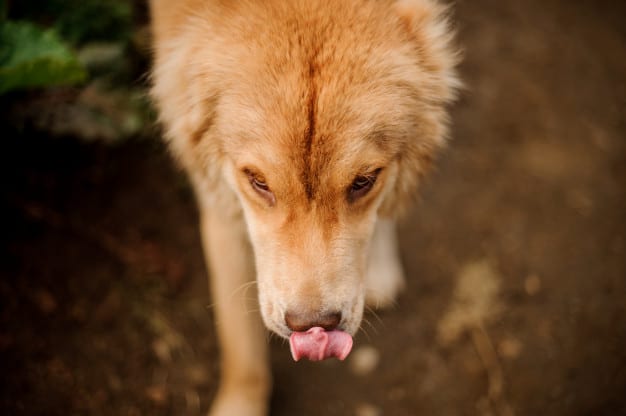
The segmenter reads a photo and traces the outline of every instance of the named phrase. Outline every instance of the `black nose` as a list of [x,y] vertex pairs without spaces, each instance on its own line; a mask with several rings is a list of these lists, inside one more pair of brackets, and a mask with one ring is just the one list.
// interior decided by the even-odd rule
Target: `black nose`
[[299,332],[307,331],[309,329],[313,327],[321,327],[326,330],[333,330],[339,325],[342,316],[341,312],[321,313],[295,313],[289,311],[285,313],[285,323],[292,331]]

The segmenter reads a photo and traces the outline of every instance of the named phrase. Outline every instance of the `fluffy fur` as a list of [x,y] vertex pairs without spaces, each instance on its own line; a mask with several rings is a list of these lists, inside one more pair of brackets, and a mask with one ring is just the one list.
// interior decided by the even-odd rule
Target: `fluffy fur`
[[[256,316],[246,311],[248,299],[240,288],[256,278],[261,315],[266,327],[286,338],[292,332],[284,320],[287,312],[313,323],[331,313],[340,313],[339,328],[353,334],[359,329],[365,301],[375,304],[388,304],[402,285],[402,270],[396,250],[394,221],[411,200],[418,183],[445,140],[447,119],[446,106],[453,98],[458,83],[454,70],[457,60],[445,8],[432,0],[346,0],[342,1],[286,0],[151,0],[155,54],[152,91],[171,150],[190,176],[199,202],[204,245],[210,269],[222,355],[222,381],[211,415],[265,415],[270,386],[263,330]],[[358,178],[370,178],[373,183],[370,191],[355,198],[351,190]]]

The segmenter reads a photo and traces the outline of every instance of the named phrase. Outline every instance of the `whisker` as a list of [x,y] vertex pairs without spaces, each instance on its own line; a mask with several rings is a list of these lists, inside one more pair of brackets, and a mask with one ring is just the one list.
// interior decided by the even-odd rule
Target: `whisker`
[[363,332],[366,337],[369,343],[370,341],[371,343],[371,338],[368,332],[363,326],[364,325],[360,325],[359,328],[359,330]]
[[245,283],[241,285],[231,292],[230,296],[229,296],[231,300],[236,294],[238,293],[236,292],[244,291],[243,295],[245,296],[246,292],[250,286],[257,284],[256,280],[252,280],[250,281]]
[[375,334],[378,334],[378,330],[377,329],[368,319],[364,318],[363,317],[363,322],[367,324],[372,330]]
[[373,315],[373,316],[381,325],[385,325],[383,321],[375,310],[371,307],[367,305],[366,304],[366,309],[369,313]]

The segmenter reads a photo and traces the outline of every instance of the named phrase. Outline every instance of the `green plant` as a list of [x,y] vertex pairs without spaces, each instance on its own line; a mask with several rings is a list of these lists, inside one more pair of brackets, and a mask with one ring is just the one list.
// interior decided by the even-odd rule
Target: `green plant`
[[86,79],[86,72],[76,57],[57,35],[54,29],[44,30],[28,22],[22,22],[2,21],[0,25],[0,93],[15,89],[78,83]]

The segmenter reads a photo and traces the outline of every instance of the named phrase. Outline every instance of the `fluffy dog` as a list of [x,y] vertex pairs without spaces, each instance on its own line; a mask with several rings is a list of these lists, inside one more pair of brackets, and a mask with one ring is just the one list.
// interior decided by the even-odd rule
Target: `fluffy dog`
[[414,194],[418,183],[446,138],[447,108],[458,84],[454,68],[458,60],[444,8],[433,0],[151,0],[155,56],[152,91],[170,148],[188,174],[197,195],[203,241],[210,272],[221,352],[221,382],[211,415],[266,415],[271,385],[264,328],[242,287],[256,280],[261,316],[266,328],[290,340],[294,358],[345,358],[359,327],[366,302],[378,307],[390,303],[403,284],[403,274],[396,247],[395,221]]

